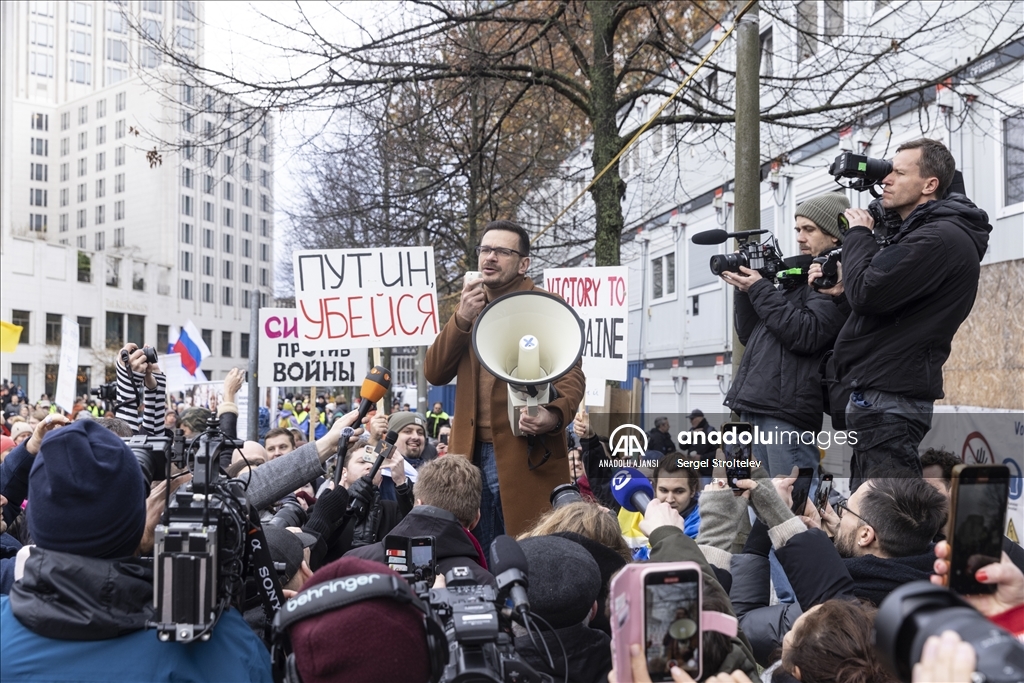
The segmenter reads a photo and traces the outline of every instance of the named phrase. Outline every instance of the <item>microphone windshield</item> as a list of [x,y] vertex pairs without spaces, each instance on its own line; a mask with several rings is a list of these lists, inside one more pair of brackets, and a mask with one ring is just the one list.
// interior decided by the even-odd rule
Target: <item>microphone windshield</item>
[[634,495],[639,492],[645,494],[648,499],[654,499],[654,491],[651,482],[640,470],[633,468],[623,468],[617,471],[611,483],[611,492],[616,501],[629,512],[645,512],[637,508],[632,499]]
[[360,391],[360,398],[375,403],[382,399],[391,385],[391,376],[390,371],[382,366],[374,366],[367,374],[362,383]]
[[517,569],[528,576],[528,561],[523,551],[517,542],[511,536],[501,535],[495,538],[490,547],[489,569],[495,577],[509,569]]
[[692,243],[699,245],[716,245],[726,242],[729,238],[729,233],[724,230],[718,229],[713,229],[694,234],[691,238]]

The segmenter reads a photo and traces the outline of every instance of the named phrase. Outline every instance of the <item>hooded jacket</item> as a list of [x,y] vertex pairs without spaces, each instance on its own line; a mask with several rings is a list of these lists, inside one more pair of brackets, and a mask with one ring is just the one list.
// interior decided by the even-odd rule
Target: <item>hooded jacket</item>
[[978,285],[981,260],[986,251],[991,229],[986,213],[961,194],[915,207],[890,245],[881,250],[866,226],[852,227],[844,239],[843,259],[845,295],[852,311],[835,344],[836,375],[844,385],[856,391],[875,389],[922,400],[942,399],[942,366],[949,355],[953,336],[973,307]]
[[846,317],[827,295],[820,294],[804,284],[778,289],[768,280],[763,278],[754,283],[746,293],[736,290],[734,297],[734,316],[737,335],[746,348],[739,368],[724,403],[735,411],[744,411],[776,417],[812,432],[820,431],[822,424],[823,404],[820,386],[821,376],[818,369],[822,355],[831,348],[845,321]]
[[[435,537],[435,554],[438,573],[443,574],[455,567],[468,566],[477,584],[496,586],[494,576],[485,569],[479,546],[474,543],[470,534],[451,512],[434,506],[420,505],[413,508],[411,512],[389,532],[396,535],[408,537],[431,536]],[[386,564],[386,558],[383,541],[351,550],[345,556],[357,557]]]
[[133,560],[102,560],[33,548],[25,564],[24,575],[14,586],[9,597],[0,597],[0,640],[3,644],[3,655],[0,659],[0,680],[59,682],[92,680],[127,681],[272,681],[269,653],[245,623],[238,611],[227,609],[214,628],[210,640],[184,644],[159,642],[155,631],[145,629],[146,623],[154,619],[152,573],[147,567]]

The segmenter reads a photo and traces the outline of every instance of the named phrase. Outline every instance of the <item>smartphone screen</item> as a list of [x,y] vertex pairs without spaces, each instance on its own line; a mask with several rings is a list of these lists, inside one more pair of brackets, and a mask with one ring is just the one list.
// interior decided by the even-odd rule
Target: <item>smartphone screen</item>
[[678,666],[695,678],[699,678],[701,665],[700,592],[701,575],[692,569],[649,573],[644,578],[644,637],[648,670],[653,682],[672,681],[671,667]]
[[[726,464],[726,479],[734,492],[743,491],[735,485],[738,480],[751,478],[751,468],[749,464],[752,457],[752,442],[753,432],[752,427],[749,423],[739,422],[724,423],[721,429],[723,436],[723,451]],[[726,444],[724,436],[729,432],[735,432],[736,437],[733,443]],[[742,436],[745,432],[746,436]]]
[[436,572],[435,561],[435,552],[434,537],[416,537],[411,539],[410,563],[411,563],[410,573],[416,574],[418,579],[432,579]]
[[804,515],[805,508],[815,470],[812,468],[800,468],[792,490],[792,500],[793,502],[791,510],[798,515]]
[[819,514],[823,514],[833,487],[833,475],[829,474],[822,475],[815,497],[815,506]]
[[445,434],[441,434],[439,437],[439,442],[443,444],[448,444],[449,442],[449,435],[450,434],[446,433]]
[[1004,525],[1009,488],[1009,469],[1005,466],[974,466],[958,465],[954,470],[953,489],[951,493],[951,507],[950,525],[947,535],[952,549],[949,578],[949,587],[956,592],[965,595],[995,592],[997,586],[976,582],[975,573],[986,565],[999,562],[1001,557]]

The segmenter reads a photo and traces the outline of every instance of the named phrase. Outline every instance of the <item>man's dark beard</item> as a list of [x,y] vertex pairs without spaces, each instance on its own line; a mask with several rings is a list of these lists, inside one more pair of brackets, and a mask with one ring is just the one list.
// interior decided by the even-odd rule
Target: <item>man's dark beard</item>
[[853,540],[847,541],[847,538],[852,539],[853,534],[844,537],[843,535],[837,534],[834,539],[834,544],[837,551],[842,558],[851,558],[855,557],[855,546]]

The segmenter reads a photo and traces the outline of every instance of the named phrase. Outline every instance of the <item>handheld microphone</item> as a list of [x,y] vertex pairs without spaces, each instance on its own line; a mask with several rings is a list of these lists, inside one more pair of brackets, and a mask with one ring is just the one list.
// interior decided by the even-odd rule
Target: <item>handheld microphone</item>
[[391,375],[390,370],[382,366],[373,366],[363,380],[360,390],[360,402],[359,411],[354,426],[347,427],[345,431],[352,430],[346,435],[343,431],[343,438],[348,439],[366,416],[384,396],[391,386]]
[[496,579],[500,599],[511,597],[516,612],[522,615],[528,613],[530,608],[527,591],[528,583],[528,561],[520,546],[514,539],[506,535],[500,535],[495,538],[490,547],[489,553],[490,569]]
[[730,238],[744,238],[769,232],[768,230],[753,230],[730,233],[720,229],[713,229],[694,234],[691,238],[691,242],[698,245],[717,245],[725,242]]
[[640,470],[633,468],[623,468],[617,471],[611,483],[611,492],[616,501],[627,511],[645,513],[648,505],[654,497],[653,487],[649,479]]
[[347,448],[349,438],[353,436],[356,429],[361,425],[364,418],[384,396],[391,386],[391,375],[390,370],[382,366],[374,366],[369,370],[362,383],[360,390],[360,402],[359,411],[353,424],[344,428],[339,438],[337,455],[338,463],[335,473],[334,480],[336,487],[340,480],[340,466]]

